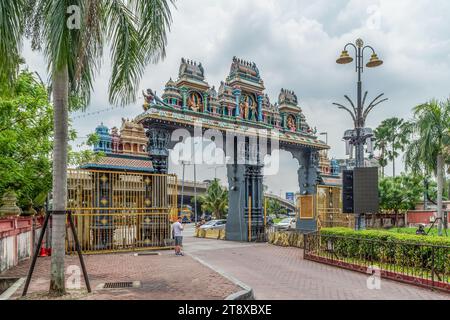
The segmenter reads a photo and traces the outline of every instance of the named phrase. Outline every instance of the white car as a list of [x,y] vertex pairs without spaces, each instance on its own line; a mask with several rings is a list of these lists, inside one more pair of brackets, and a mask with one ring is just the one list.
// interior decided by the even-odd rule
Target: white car
[[274,224],[274,228],[275,227],[279,229],[295,229],[296,227],[296,219],[294,218],[285,218],[278,222],[279,223]]
[[201,226],[200,225],[200,229],[225,229],[226,224],[226,220],[212,220],[207,222]]

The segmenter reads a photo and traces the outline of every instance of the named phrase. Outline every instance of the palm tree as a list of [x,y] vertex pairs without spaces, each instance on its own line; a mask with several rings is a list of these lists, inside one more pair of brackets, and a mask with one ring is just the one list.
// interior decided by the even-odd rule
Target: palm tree
[[206,211],[211,212],[214,218],[219,219],[224,218],[227,212],[228,208],[228,193],[226,189],[220,185],[218,179],[214,179],[207,189],[206,194],[203,195],[198,199],[201,204],[202,211]]
[[387,165],[386,152],[386,150],[388,143],[387,139],[388,135],[388,128],[384,127],[386,126],[381,126],[377,127],[374,131],[375,139],[375,149],[376,149],[380,151],[380,156],[379,154],[378,162],[381,167],[381,174],[383,178],[384,176],[384,169]]
[[[150,62],[156,62],[165,56],[166,31],[170,29],[171,20],[170,5],[175,0],[155,0],[149,1],[125,0],[0,0],[0,79],[10,78],[16,65],[14,60],[20,54],[21,44],[24,36],[31,38],[32,48],[43,51],[47,60],[53,94],[54,116],[53,181],[53,211],[64,212],[66,208],[67,159],[68,151],[68,110],[83,109],[88,105],[95,74],[99,71],[104,47],[110,47],[112,74],[109,84],[109,99],[112,104],[126,105],[135,101],[135,94],[146,66]],[[64,295],[65,215],[54,215],[53,220],[51,278],[50,293],[56,295]]]
[[285,215],[288,213],[286,208],[282,207],[279,201],[278,201],[274,199],[268,199],[267,211],[268,215],[275,215],[277,219],[281,215]]
[[399,155],[399,151],[404,151],[405,146],[408,142],[409,124],[402,119],[394,118],[385,119],[375,131],[375,148],[381,151],[379,162],[382,168],[382,174],[384,177],[384,168],[387,164],[387,160],[392,161],[393,167],[393,177],[396,177],[395,161]]
[[436,100],[432,100],[429,102],[418,106],[414,108],[414,119],[411,123],[412,134],[411,137],[411,142],[408,146],[405,155],[405,163],[407,168],[415,173],[428,174],[434,174],[437,179],[437,218],[439,218],[438,227],[438,234],[442,235],[443,222],[442,220],[443,214],[442,201],[444,181],[445,160],[448,156],[448,147],[450,143],[450,99],[444,102],[440,102]]

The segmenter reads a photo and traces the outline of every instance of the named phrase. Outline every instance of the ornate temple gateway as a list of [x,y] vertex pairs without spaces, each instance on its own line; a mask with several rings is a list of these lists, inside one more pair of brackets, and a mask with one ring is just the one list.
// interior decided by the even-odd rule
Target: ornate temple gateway
[[161,97],[157,97],[151,89],[147,89],[144,93],[145,102],[143,106],[145,112],[138,116],[134,121],[144,126],[148,139],[147,151],[152,161],[154,170],[159,173],[167,173],[169,150],[180,140],[171,140],[172,133],[181,127],[192,133],[200,126],[202,133],[212,130],[228,137],[233,136],[232,144],[227,141],[223,148],[226,154],[232,153],[232,159],[227,165],[229,188],[229,210],[226,229],[227,240],[257,240],[264,230],[262,175],[263,162],[266,150],[269,154],[274,147],[289,151],[299,163],[298,175],[301,198],[300,219],[297,220],[297,229],[304,231],[316,230],[316,218],[314,212],[314,200],[317,184],[321,182],[319,160],[319,152],[330,148],[323,142],[317,139],[316,132],[307,123],[295,93],[291,90],[281,89],[277,102],[272,103],[265,91],[264,83],[255,63],[233,57],[228,77],[222,82],[217,90],[206,82],[203,64],[182,58],[177,81],[169,80]]

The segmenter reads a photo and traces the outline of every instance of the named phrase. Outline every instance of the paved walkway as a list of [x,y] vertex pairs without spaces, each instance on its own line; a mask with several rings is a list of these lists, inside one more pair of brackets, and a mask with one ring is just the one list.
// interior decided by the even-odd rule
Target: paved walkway
[[[193,226],[187,226],[184,241],[186,257],[175,257],[171,251],[163,251],[158,256],[135,256],[131,253],[125,254],[95,255],[84,256],[94,293],[90,295],[82,294],[73,298],[80,299],[223,299],[230,294],[241,290],[240,288],[214,271],[194,260],[190,256],[200,259],[220,272],[223,272],[253,288],[256,299],[339,299],[343,300],[362,299],[450,299],[450,295],[392,281],[381,279],[381,290],[369,290],[366,285],[367,275],[304,260],[301,249],[279,247],[267,244],[236,243],[221,240],[201,239],[193,237]],[[39,258],[36,271],[29,291],[33,298],[41,298],[40,294],[48,290],[50,258]],[[95,289],[99,284],[107,282],[140,280],[143,287],[132,289],[108,290]],[[27,261],[0,276],[25,277],[31,261]],[[79,264],[76,256],[67,258],[66,266]],[[12,298],[18,298],[22,291],[21,287]]]
[[[224,299],[230,294],[243,290],[216,272],[201,264],[188,256],[180,257],[174,255],[172,251],[162,251],[161,255],[151,256],[135,256],[131,253],[121,254],[93,255],[86,255],[85,260],[93,293],[89,295],[78,291],[73,292],[71,296],[64,298],[86,299],[93,300],[104,299],[111,300],[156,299],[179,300],[186,299],[191,300]],[[44,299],[49,286],[50,258],[39,258],[35,272],[29,290],[31,299]],[[141,287],[128,289],[98,289],[99,285],[106,282],[131,282],[133,281],[141,281]],[[12,269],[0,275],[4,277],[26,277],[30,264],[29,260]],[[71,265],[79,265],[77,256],[71,256],[66,258],[66,268]],[[23,284],[11,299],[19,298],[23,290]],[[84,290],[84,281],[81,276],[81,285]]]
[[243,282],[253,288],[256,299],[338,299],[342,300],[365,299],[385,299],[389,300],[404,299],[450,299],[450,295],[388,280],[381,279],[381,290],[371,290],[367,288],[367,275],[305,260],[302,257],[303,253],[302,249],[279,247],[267,244],[256,244],[229,242],[221,240],[200,239],[189,236],[192,232],[188,226],[188,235],[185,240],[185,249],[187,253],[201,259],[210,265]]

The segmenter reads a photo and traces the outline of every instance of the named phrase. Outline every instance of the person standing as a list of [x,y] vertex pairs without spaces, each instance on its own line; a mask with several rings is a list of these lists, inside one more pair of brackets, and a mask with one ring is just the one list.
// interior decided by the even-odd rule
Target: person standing
[[175,241],[175,254],[183,256],[183,254],[181,251],[182,244],[182,240],[183,236],[182,237],[182,232],[184,228],[181,222],[182,220],[181,216],[179,216],[177,220],[172,226],[173,230],[173,234]]

